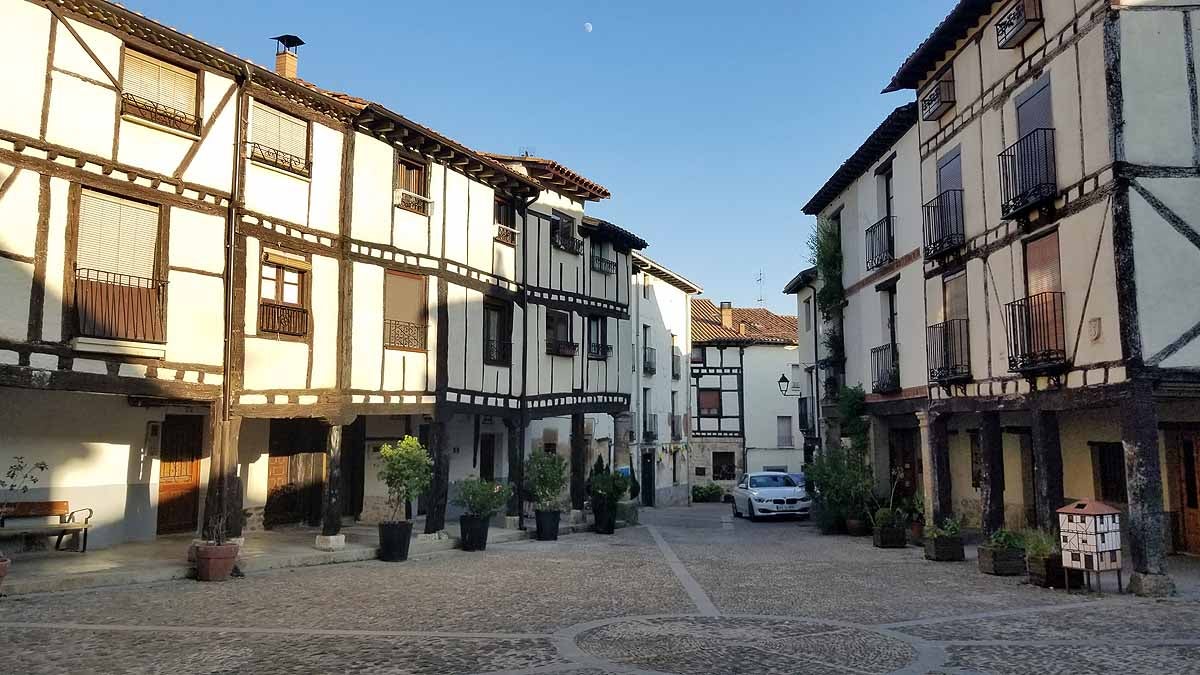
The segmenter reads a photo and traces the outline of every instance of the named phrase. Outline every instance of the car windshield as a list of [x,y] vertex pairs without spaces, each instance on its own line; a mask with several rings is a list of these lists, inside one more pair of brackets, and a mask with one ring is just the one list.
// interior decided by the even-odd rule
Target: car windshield
[[797,485],[789,475],[760,475],[751,477],[749,482],[750,488],[766,488],[793,487]]

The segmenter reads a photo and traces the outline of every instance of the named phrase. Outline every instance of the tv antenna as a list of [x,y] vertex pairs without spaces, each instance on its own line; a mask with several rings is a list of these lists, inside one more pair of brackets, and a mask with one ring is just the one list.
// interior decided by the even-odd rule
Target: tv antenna
[[765,277],[764,276],[764,272],[761,267],[756,278],[756,282],[758,287],[758,296],[757,301],[760,307],[765,305],[764,288]]
[[536,156],[536,149],[531,146],[523,146],[519,148],[519,153],[521,157],[527,157]]

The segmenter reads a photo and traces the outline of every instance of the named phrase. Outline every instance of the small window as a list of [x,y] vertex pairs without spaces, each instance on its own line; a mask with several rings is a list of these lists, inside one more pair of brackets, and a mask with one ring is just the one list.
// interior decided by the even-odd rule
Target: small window
[[406,274],[389,270],[385,275],[384,298],[384,344],[386,348],[415,351],[425,351],[427,327],[426,310],[427,306],[426,279],[422,276]]
[[803,304],[804,308],[805,332],[811,332],[812,328],[812,303],[811,299],[805,299]]
[[516,226],[516,214],[515,209],[511,201],[497,196],[494,202],[494,220],[496,227],[495,240],[500,243],[515,247],[517,231]]
[[794,443],[792,429],[792,416],[777,416],[777,447],[782,448],[790,448],[794,447]]
[[705,360],[704,347],[692,347],[690,354],[690,359],[692,364],[698,364],[703,365]]
[[422,197],[428,197],[428,187],[426,177],[426,164],[402,158],[398,161],[397,178],[397,187]]
[[88,190],[83,190],[80,201],[76,268],[94,270],[112,275],[123,275],[146,279],[155,278],[157,241],[159,229],[159,207]]
[[588,357],[595,359],[607,359],[611,352],[611,347],[608,342],[607,332],[608,324],[607,317],[601,316],[589,316],[587,320],[588,342]]
[[506,366],[511,364],[512,344],[511,340],[512,328],[512,312],[511,305],[485,298],[484,305],[484,361],[489,364]]
[[255,101],[251,111],[251,120],[249,138],[251,159],[291,173],[306,176],[310,174],[308,139],[308,123]]
[[267,252],[260,268],[259,330],[264,332],[303,337],[308,331],[308,313],[306,303],[306,279],[308,263],[302,260],[291,261],[288,257]]
[[719,417],[721,414],[721,391],[718,389],[707,388],[697,389],[697,403],[698,413],[700,417]]
[[1096,487],[1096,493],[1102,501],[1113,503],[1127,503],[1127,490],[1124,460],[1124,451],[1122,443],[1092,443],[1092,454]]
[[570,322],[570,315],[566,312],[554,310],[547,310],[546,337],[547,341],[569,341],[571,337]]
[[577,255],[582,252],[583,242],[575,234],[575,221],[572,217],[554,210],[551,222],[551,242],[553,246],[561,250]]
[[197,73],[173,65],[150,56],[126,49],[124,53],[124,68],[122,74],[122,113],[132,115],[172,129],[192,134],[199,134]]
[[702,477],[706,476],[707,468],[702,466],[697,466],[695,469],[695,476]]

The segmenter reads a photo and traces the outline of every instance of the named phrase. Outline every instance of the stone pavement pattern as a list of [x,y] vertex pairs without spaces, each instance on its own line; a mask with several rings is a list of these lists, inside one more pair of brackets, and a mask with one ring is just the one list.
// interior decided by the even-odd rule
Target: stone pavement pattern
[[732,521],[725,506],[708,505],[646,512],[646,526],[621,530],[612,537],[578,534],[553,543],[525,542],[495,545],[479,555],[454,552],[400,564],[370,562],[266,572],[218,585],[182,581],[45,595],[16,596],[0,600],[0,651],[6,671],[26,673],[101,672],[229,673],[237,672],[496,673],[743,673],[766,674],[926,672],[944,673],[1111,672],[1200,673],[1200,598],[1194,596],[1162,601],[1047,591],[977,573],[973,562],[942,564],[924,562],[918,549],[878,550],[866,539],[818,536],[808,523]]

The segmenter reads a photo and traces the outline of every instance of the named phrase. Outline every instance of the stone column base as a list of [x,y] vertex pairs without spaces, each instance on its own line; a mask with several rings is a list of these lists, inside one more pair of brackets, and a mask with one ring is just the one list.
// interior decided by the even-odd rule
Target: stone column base
[[329,552],[341,550],[345,548],[345,535],[343,534],[329,536],[319,535],[316,536],[314,545],[316,549]]
[[1175,585],[1171,577],[1165,574],[1149,574],[1134,572],[1130,577],[1128,584],[1128,590],[1136,595],[1144,597],[1167,597],[1175,594]]

